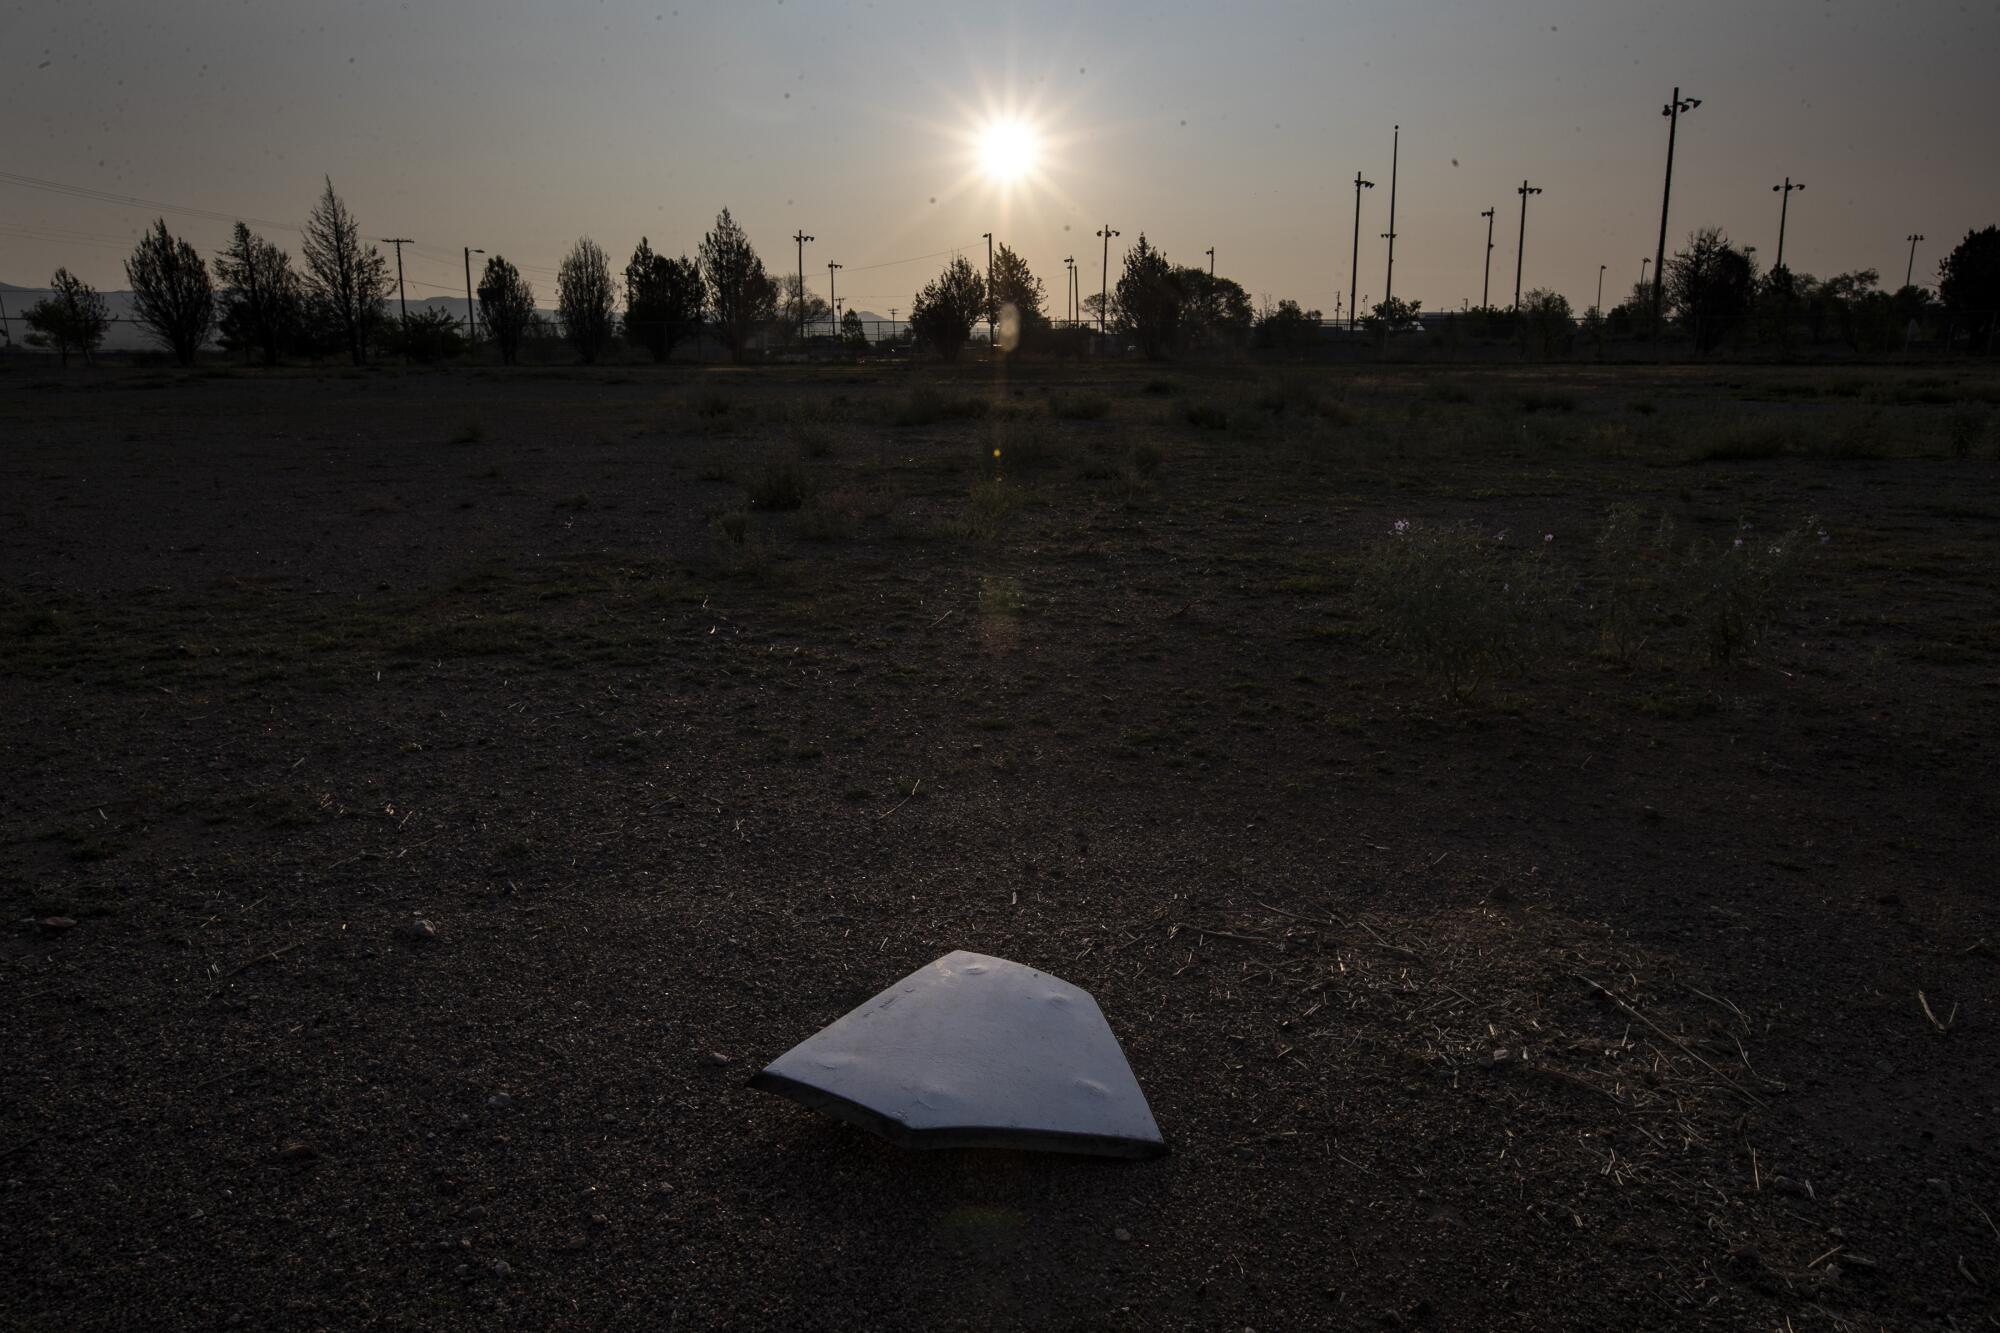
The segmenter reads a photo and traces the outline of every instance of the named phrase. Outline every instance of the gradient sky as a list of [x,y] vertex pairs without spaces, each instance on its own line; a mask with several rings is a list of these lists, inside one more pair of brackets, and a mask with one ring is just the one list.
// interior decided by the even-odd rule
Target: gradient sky
[[[774,270],[792,268],[796,227],[819,237],[805,255],[810,285],[824,295],[829,259],[843,262],[839,293],[852,306],[901,310],[954,246],[983,257],[982,231],[1014,243],[1062,302],[1064,256],[1074,254],[1097,290],[1102,222],[1192,265],[1215,245],[1219,269],[1259,297],[1291,297],[1331,313],[1348,280],[1355,170],[1378,182],[1363,201],[1360,292],[1381,298],[1393,123],[1402,124],[1396,291],[1433,309],[1478,299],[1485,207],[1497,206],[1494,303],[1512,299],[1520,181],[1544,187],[1529,213],[1524,278],[1588,306],[1603,262],[1608,297],[1629,287],[1655,243],[1667,130],[1659,111],[1676,82],[1705,104],[1682,122],[1670,242],[1707,223],[1774,258],[1782,177],[1799,179],[1786,240],[1790,267],[1819,274],[1872,266],[1899,285],[1911,232],[1923,232],[1918,280],[1967,228],[2000,222],[1992,67],[2000,42],[2000,4],[1834,0],[1444,3],[1020,4],[626,0],[352,0],[317,3],[5,0],[0,6],[0,171],[261,219],[301,221],[327,172],[372,236],[413,236],[411,297],[463,292],[460,245],[507,254],[553,303],[552,268],[578,234],[591,234],[621,263],[643,232],[658,249],[691,253],[719,207],[729,205]],[[38,287],[58,263],[107,288],[124,286],[121,263],[148,212],[0,182],[0,280]],[[990,114],[1019,114],[1045,137],[1041,178],[1004,193],[979,173],[967,136]],[[169,215],[169,226],[211,252],[226,238],[226,223]],[[270,237],[296,252],[297,233],[265,227]]]

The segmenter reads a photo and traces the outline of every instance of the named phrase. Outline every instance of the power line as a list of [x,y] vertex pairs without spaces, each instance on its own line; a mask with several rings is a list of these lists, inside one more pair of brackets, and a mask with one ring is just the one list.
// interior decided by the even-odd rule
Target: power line
[[298,224],[258,218],[172,203],[38,178],[18,173],[0,170],[0,184],[9,184],[94,201],[158,212],[173,213],[226,223],[243,222],[261,227],[300,232],[304,229]]

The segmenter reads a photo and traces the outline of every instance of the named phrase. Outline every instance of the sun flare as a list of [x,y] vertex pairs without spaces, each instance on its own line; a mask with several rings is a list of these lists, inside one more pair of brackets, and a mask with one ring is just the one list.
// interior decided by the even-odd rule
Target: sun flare
[[979,134],[979,157],[982,168],[989,178],[1000,184],[1010,184],[1020,181],[1036,168],[1040,154],[1036,136],[1028,126],[1017,120],[1000,120],[989,123]]

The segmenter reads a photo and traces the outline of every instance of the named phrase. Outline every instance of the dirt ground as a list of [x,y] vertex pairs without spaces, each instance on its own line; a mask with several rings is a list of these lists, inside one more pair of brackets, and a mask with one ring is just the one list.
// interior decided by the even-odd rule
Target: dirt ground
[[[2000,562],[1990,371],[1089,369],[524,372],[68,373],[0,370],[0,1326],[19,1327],[1966,1329],[2000,1326],[2000,922],[1993,903]],[[1173,1151],[1141,1163],[997,1152],[907,1152],[743,1085],[759,1066],[901,975],[958,947],[1030,963],[1092,991],[1120,1039]],[[1540,543],[1561,595],[1564,637],[1463,699],[1378,642],[1353,580],[1402,519]],[[1761,643],[1722,666],[1690,652],[1685,617],[1663,616],[1634,653],[1606,655],[1591,619],[1607,569],[1594,537],[1615,504],[1704,538],[1824,531]]]

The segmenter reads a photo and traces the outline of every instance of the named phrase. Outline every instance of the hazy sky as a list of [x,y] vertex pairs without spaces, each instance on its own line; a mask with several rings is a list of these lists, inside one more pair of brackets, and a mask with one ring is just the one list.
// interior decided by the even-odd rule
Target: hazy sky
[[[729,205],[775,271],[794,266],[793,230],[819,237],[805,254],[809,281],[823,295],[829,259],[842,262],[839,294],[854,306],[902,309],[954,246],[984,258],[982,231],[1014,243],[1062,303],[1066,254],[1098,289],[1101,224],[1154,240],[1178,263],[1201,264],[1205,248],[1255,296],[1292,297],[1331,313],[1348,277],[1356,170],[1378,183],[1363,199],[1360,292],[1381,298],[1393,123],[1402,125],[1395,290],[1434,309],[1478,299],[1485,207],[1496,206],[1493,300],[1511,300],[1522,178],[1547,191],[1530,202],[1524,278],[1588,306],[1603,262],[1609,295],[1629,288],[1655,244],[1667,131],[1659,110],[1676,82],[1704,105],[1682,121],[1670,241],[1711,223],[1774,259],[1781,178],[1798,178],[1786,244],[1791,267],[1820,274],[1871,266],[1899,285],[1910,232],[1924,232],[1919,275],[1969,227],[2000,222],[1992,57],[2000,48],[2000,4],[1819,0],[1145,4],[890,3],[456,0],[0,1],[0,171],[296,225],[329,173],[372,236],[410,236],[411,296],[463,292],[462,244],[512,257],[552,300],[552,268],[577,235],[591,234],[621,263],[643,232],[660,249],[691,252],[719,207]],[[120,261],[149,213],[0,181],[0,280],[39,286],[58,263],[105,287],[124,286]],[[990,115],[1020,116],[1042,137],[1040,172],[1006,192],[981,172],[971,137]],[[169,225],[212,252],[227,224],[169,214]],[[263,227],[294,250],[297,233]]]

